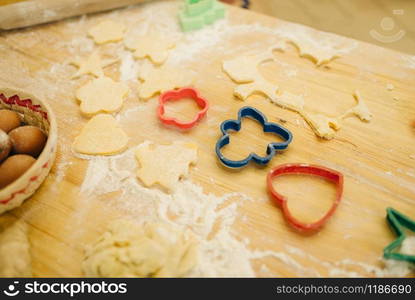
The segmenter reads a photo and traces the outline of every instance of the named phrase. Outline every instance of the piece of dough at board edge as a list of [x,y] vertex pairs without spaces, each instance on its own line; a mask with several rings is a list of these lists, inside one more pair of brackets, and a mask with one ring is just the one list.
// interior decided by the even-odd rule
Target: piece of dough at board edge
[[198,258],[198,245],[195,238],[190,230],[182,230],[171,224],[157,223],[149,223],[141,225],[124,219],[119,219],[111,223],[108,229],[94,244],[87,248],[83,262],[82,267],[84,274],[89,277],[184,277],[196,266]]
[[113,116],[106,114],[99,114],[90,119],[81,132],[75,139],[73,145],[73,149],[80,154],[95,155],[111,155],[116,154],[126,149],[129,139],[128,137],[119,125]]
[[32,273],[30,249],[29,241],[27,235],[28,227],[26,223],[22,221],[15,221],[17,220],[10,221],[11,218],[4,216],[0,223],[0,277],[32,277]]
[[187,142],[175,142],[169,145],[155,145],[148,141],[145,141],[137,147],[136,154],[136,158],[139,164],[139,168],[137,171],[137,176],[146,187],[150,187],[154,185],[158,184],[170,192],[174,190],[180,179],[188,176],[190,165],[196,165],[198,154],[198,148],[196,144]]

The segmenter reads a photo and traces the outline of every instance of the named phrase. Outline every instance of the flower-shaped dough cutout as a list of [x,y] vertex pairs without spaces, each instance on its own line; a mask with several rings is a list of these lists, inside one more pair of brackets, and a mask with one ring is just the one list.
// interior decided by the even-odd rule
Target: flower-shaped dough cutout
[[94,51],[89,57],[85,59],[75,60],[71,62],[70,63],[78,67],[78,71],[71,77],[72,79],[82,76],[80,75],[89,74],[93,75],[96,77],[100,77],[104,76],[102,68],[110,65],[118,61],[119,60],[102,60],[98,52]]
[[94,26],[88,31],[88,35],[94,39],[95,43],[100,44],[111,42],[116,42],[122,40],[126,29],[124,25],[118,23],[110,20],[106,20]]
[[101,114],[91,118],[84,127],[79,135],[75,139],[73,147],[76,152],[84,154],[97,155],[111,155],[120,152],[126,148],[128,141],[128,137],[112,116],[107,114]]
[[168,65],[163,65],[162,67],[156,68],[146,65],[142,70],[139,77],[143,81],[139,89],[139,97],[146,100],[158,93],[163,92],[177,88],[190,85],[192,83],[192,79],[189,72],[183,71],[182,69],[173,67]]
[[[195,126],[197,122],[203,118],[206,114],[209,107],[207,100],[200,96],[196,89],[190,88],[181,88],[183,89],[168,91],[162,94],[159,99],[159,105],[157,111],[158,116],[161,121],[165,124],[169,125],[173,125],[182,129],[189,129]],[[179,120],[175,118],[166,117],[164,113],[165,113],[165,103],[169,101],[178,101],[185,98],[189,98],[196,102],[196,103],[200,109],[196,115],[191,121],[185,122]]]
[[138,161],[140,166],[137,172],[137,175],[144,185],[148,187],[158,184],[169,191],[173,191],[181,178],[188,176],[190,165],[195,164],[197,160],[197,145],[192,143],[176,142],[170,145],[154,145],[147,141],[138,146],[136,153],[136,158]]
[[123,104],[123,100],[129,92],[129,88],[123,83],[116,82],[107,77],[100,77],[92,80],[77,90],[76,95],[77,99],[81,102],[80,108],[82,113],[88,116],[103,112],[110,113],[115,112],[120,110]]
[[163,64],[166,60],[168,56],[170,49],[175,47],[175,42],[171,39],[158,33],[149,33],[146,35],[135,38],[133,42],[125,42],[126,47],[129,49],[134,50],[134,57],[139,58],[149,58],[154,64],[159,65]]
[[[292,140],[292,135],[290,131],[279,124],[268,122],[266,117],[261,112],[254,108],[246,106],[240,109],[238,113],[238,120],[227,120],[222,123],[220,128],[223,135],[217,142],[215,150],[219,159],[226,167],[233,168],[240,168],[246,166],[251,160],[260,165],[266,165],[275,155],[277,150],[282,150],[286,149]],[[250,118],[259,122],[263,127],[263,131],[273,133],[283,139],[283,142],[276,142],[268,144],[265,158],[254,153],[251,153],[244,159],[236,161],[228,159],[222,153],[220,149],[230,143],[230,138],[229,131],[239,131],[241,128],[243,118]]]

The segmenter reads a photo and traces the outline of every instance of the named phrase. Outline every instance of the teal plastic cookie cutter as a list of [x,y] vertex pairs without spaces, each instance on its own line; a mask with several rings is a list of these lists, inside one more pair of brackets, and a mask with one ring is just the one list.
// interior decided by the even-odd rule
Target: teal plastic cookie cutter
[[225,9],[224,5],[216,0],[185,0],[183,9],[179,14],[179,18],[182,29],[184,32],[200,29],[206,25],[212,24],[214,22],[219,19],[224,18],[225,14]]
[[415,254],[413,255],[396,252],[397,249],[399,249],[403,242],[407,237],[406,231],[410,231],[415,232],[415,221],[406,216],[392,208],[387,208],[387,219],[390,225],[397,235],[399,237],[386,247],[384,249],[384,258],[410,262],[415,264]]

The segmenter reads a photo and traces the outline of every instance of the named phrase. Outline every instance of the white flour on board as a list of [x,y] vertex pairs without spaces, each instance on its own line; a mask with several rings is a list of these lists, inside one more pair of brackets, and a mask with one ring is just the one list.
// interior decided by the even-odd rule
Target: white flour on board
[[[80,156],[89,160],[89,165],[80,192],[90,197],[97,196],[116,191],[121,191],[120,195],[106,204],[118,210],[124,211],[138,223],[153,221],[161,221],[185,228],[190,228],[195,234],[200,244],[199,262],[197,267],[188,275],[198,277],[250,277],[256,275],[252,265],[252,260],[270,257],[276,259],[281,262],[299,276],[325,276],[329,274],[333,276],[363,276],[358,272],[352,272],[343,266],[352,265],[359,265],[364,272],[379,276],[392,275],[396,272],[400,274],[410,270],[403,266],[383,270],[376,267],[349,260],[345,260],[337,263],[330,263],[308,256],[309,260],[316,262],[325,268],[326,272],[322,274],[312,268],[304,266],[294,256],[301,254],[300,250],[294,251],[292,246],[287,253],[267,250],[250,249],[248,241],[240,241],[234,236],[232,227],[238,216],[238,207],[243,205],[244,201],[251,200],[245,195],[234,193],[219,196],[204,193],[203,189],[189,180],[179,182],[174,193],[170,195],[155,188],[151,189],[142,186],[136,178],[137,164],[134,155],[135,146],[122,154],[111,157],[100,157]],[[263,265],[262,269],[267,267]]]

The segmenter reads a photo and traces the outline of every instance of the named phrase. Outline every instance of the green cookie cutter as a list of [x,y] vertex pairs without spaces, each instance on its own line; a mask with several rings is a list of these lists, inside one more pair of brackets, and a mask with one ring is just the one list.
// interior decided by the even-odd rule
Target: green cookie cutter
[[415,255],[404,254],[394,251],[399,248],[403,242],[407,237],[405,230],[409,230],[410,231],[415,232],[415,221],[406,216],[392,208],[387,208],[387,219],[390,225],[397,235],[399,237],[386,247],[384,249],[384,258],[410,262],[415,264]]
[[221,3],[217,2],[217,0],[185,0],[183,9],[179,14],[179,18],[182,29],[184,32],[200,29],[206,25],[212,24],[215,21],[219,19],[224,18],[225,14],[225,6]]

